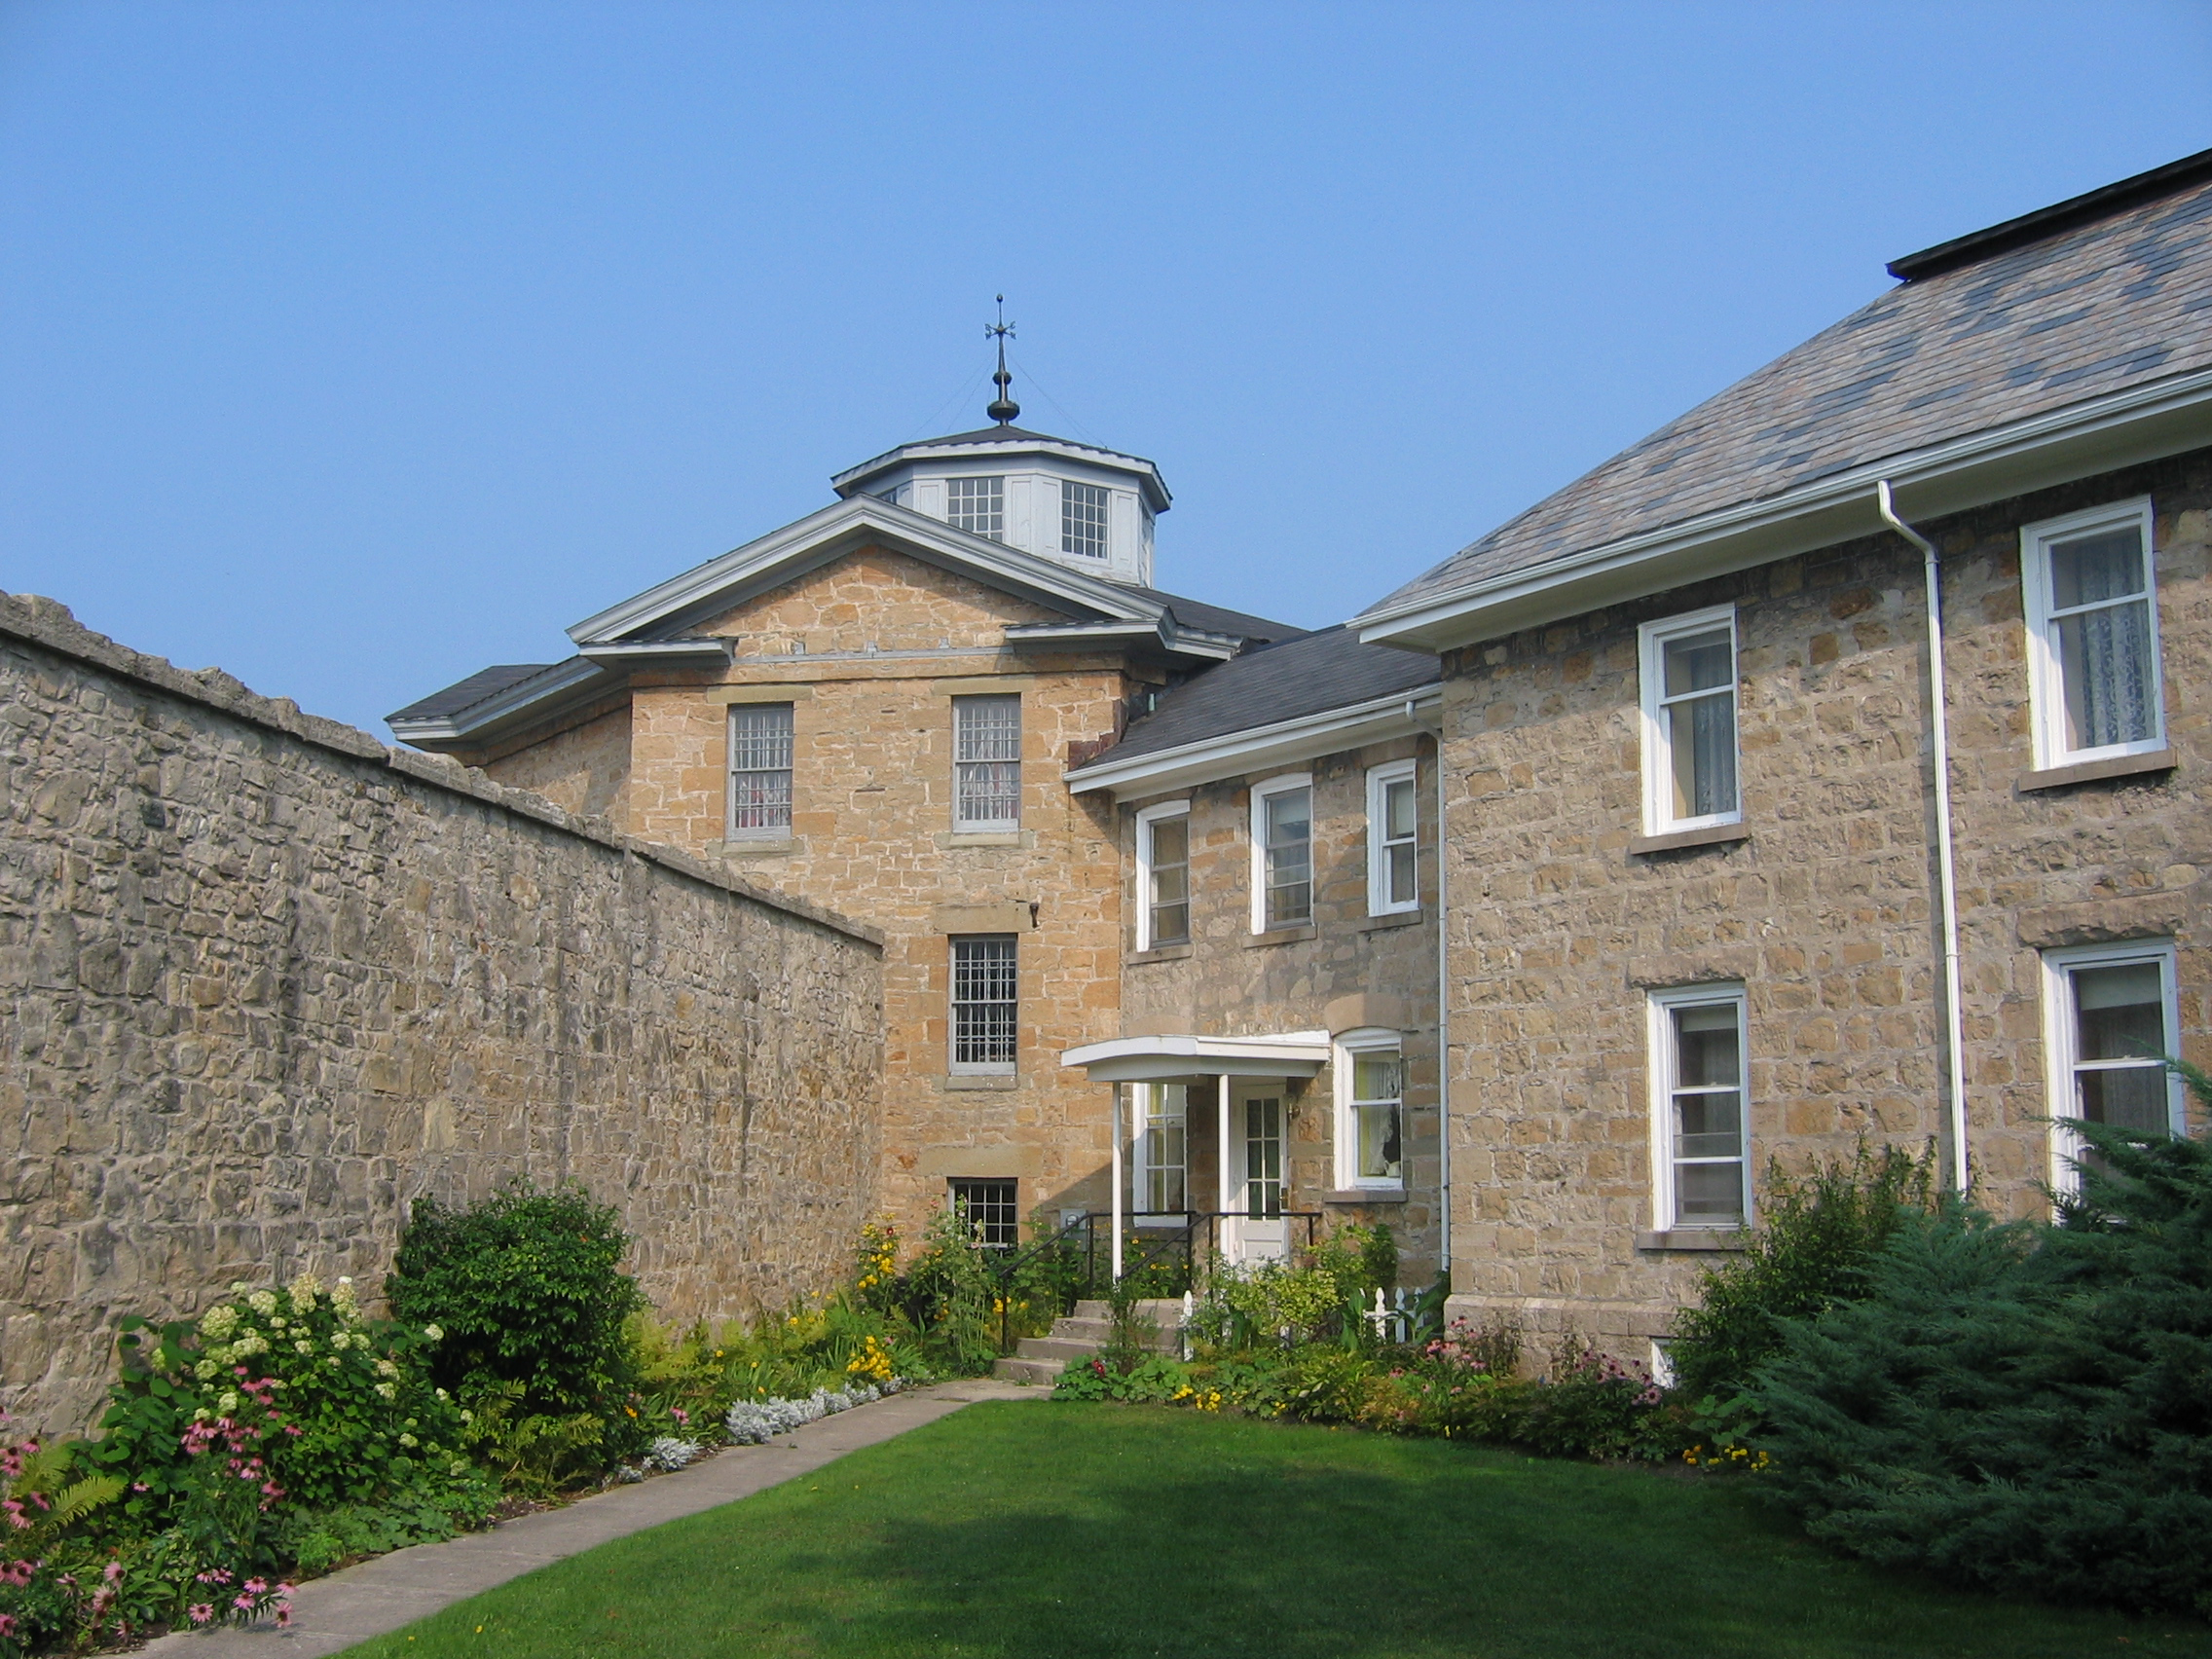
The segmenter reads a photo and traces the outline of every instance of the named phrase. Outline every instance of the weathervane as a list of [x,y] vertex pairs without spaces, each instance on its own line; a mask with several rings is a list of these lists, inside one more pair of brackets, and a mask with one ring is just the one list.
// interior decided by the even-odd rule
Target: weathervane
[[986,338],[995,340],[997,345],[997,368],[993,379],[998,388],[998,395],[986,410],[987,417],[1003,425],[1009,424],[1021,414],[1020,406],[1010,397],[1011,379],[1006,362],[1006,340],[1014,336],[1015,325],[1006,321],[1003,312],[1004,294],[997,295],[998,318],[996,324],[986,325]]

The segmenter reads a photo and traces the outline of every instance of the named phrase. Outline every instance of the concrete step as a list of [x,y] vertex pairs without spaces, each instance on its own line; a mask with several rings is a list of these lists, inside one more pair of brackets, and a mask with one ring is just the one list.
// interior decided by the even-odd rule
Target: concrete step
[[1099,1352],[1099,1344],[1079,1340],[1068,1340],[1055,1336],[1040,1338],[1023,1338],[1018,1341],[1016,1352],[1019,1357],[1027,1358],[1068,1360],[1086,1357]]
[[[1181,1323],[1183,1303],[1179,1298],[1141,1299],[1136,1306],[1138,1314],[1165,1328],[1173,1328]],[[1081,1319],[1110,1322],[1111,1307],[1103,1300],[1088,1299],[1078,1301],[1075,1305],[1072,1317]]]
[[1102,1345],[1111,1335],[1111,1320],[1075,1317],[1062,1317],[1054,1322],[1050,1334],[1055,1338],[1073,1341],[1088,1341]]
[[1066,1361],[1059,1359],[1010,1356],[997,1359],[992,1374],[998,1380],[1031,1385],[1049,1385],[1054,1382],[1065,1367]]

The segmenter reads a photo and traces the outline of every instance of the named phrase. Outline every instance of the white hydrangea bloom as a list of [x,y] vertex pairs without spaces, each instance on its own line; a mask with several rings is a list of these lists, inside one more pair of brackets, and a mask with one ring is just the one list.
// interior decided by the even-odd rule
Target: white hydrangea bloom
[[246,1299],[248,1306],[257,1313],[265,1317],[272,1315],[276,1311],[278,1304],[276,1293],[267,1289],[253,1291]]

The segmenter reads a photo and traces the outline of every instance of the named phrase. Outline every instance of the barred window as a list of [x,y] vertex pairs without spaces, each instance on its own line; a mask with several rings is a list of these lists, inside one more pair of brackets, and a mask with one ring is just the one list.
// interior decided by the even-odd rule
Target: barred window
[[1004,540],[1004,480],[1000,476],[953,478],[947,480],[947,520],[953,527],[994,540]]
[[1017,694],[953,698],[955,764],[954,830],[993,830],[1016,828],[1019,818],[1020,700]]
[[977,936],[952,939],[951,1051],[950,1069],[957,1073],[1005,1073],[1014,1071],[1016,1058],[1016,940],[1011,936]]
[[788,835],[792,823],[793,744],[793,706],[787,704],[734,705],[730,712],[729,744],[728,836],[733,839]]
[[1018,1241],[1017,1180],[955,1178],[948,1180],[948,1197],[952,1208],[965,1220],[978,1244],[991,1248],[1013,1248]]
[[1108,492],[1106,488],[1069,481],[1062,484],[1062,552],[1103,560],[1108,556]]

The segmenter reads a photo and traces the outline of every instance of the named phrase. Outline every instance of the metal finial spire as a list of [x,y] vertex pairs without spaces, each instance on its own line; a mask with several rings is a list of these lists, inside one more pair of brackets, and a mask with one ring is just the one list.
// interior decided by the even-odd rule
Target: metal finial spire
[[1012,378],[1006,364],[1006,340],[1014,334],[1014,325],[1006,321],[1003,313],[1004,294],[996,296],[998,305],[998,320],[994,325],[986,325],[986,338],[993,338],[997,344],[997,368],[993,379],[998,388],[997,397],[986,408],[987,417],[1003,425],[1009,424],[1021,414],[1020,406],[1011,398],[1010,391]]

